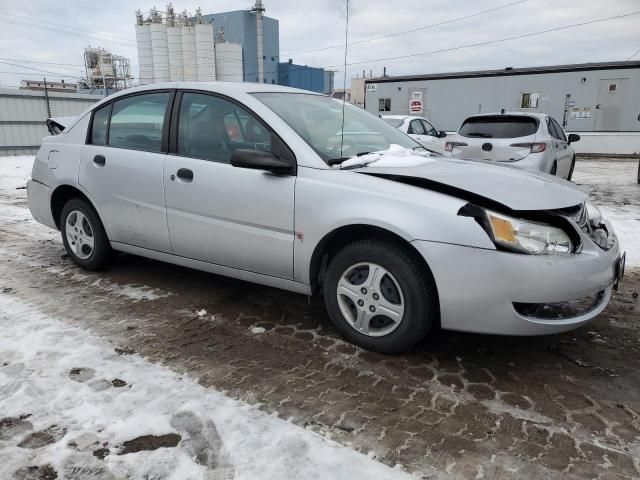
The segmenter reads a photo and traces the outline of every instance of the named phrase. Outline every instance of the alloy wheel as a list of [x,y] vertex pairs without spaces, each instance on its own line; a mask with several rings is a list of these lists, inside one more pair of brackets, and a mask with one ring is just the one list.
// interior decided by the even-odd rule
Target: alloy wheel
[[403,319],[405,311],[405,302],[402,290],[398,282],[390,272],[379,264],[364,262],[353,265],[345,270],[338,281],[336,294],[339,308],[343,316],[352,328],[364,335],[375,337],[385,336],[392,332],[399,326]]
[[92,227],[88,219],[85,214],[78,210],[72,210],[66,218],[65,227],[65,231],[68,244],[70,248],[76,257],[82,260],[86,260],[90,257],[94,250],[95,241]]

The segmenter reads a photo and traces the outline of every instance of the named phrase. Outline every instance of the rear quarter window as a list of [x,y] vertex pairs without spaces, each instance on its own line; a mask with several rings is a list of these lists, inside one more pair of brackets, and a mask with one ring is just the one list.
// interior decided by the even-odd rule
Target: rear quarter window
[[535,134],[538,129],[538,122],[535,118],[522,116],[510,116],[503,115],[499,116],[472,117],[465,120],[458,133],[462,136],[473,138],[515,138],[527,136]]

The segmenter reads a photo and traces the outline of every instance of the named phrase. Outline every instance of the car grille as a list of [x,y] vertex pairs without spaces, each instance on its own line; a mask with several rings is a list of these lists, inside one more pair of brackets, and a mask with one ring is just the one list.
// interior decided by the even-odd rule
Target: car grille
[[567,209],[563,209],[560,213],[575,222],[582,232],[589,236],[596,245],[605,251],[610,249],[616,244],[615,236],[610,234],[605,224],[596,225],[591,222],[588,215],[588,211],[585,204],[581,204],[581,205]]

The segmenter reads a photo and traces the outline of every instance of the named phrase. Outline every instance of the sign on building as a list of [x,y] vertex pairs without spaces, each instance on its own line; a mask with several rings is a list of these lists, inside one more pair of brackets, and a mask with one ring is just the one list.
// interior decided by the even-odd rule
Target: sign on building
[[366,93],[376,93],[377,91],[377,84],[366,84]]
[[409,112],[413,114],[423,114],[423,99],[421,91],[416,91],[412,93],[412,94],[409,106]]

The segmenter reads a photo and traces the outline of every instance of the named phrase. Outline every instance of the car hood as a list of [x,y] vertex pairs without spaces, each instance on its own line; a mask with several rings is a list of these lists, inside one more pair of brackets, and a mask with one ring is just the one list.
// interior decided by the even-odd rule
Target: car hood
[[[497,165],[487,161],[451,159],[439,156],[424,156],[408,150],[411,154],[406,153],[398,155],[399,151],[390,150],[385,152],[378,152],[350,160],[346,166],[359,173],[367,174],[438,191],[462,198],[486,203],[490,205],[496,203],[513,210],[525,211],[561,209],[578,205],[587,200],[587,195],[572,183],[546,174],[522,170],[508,165]],[[364,167],[356,162],[365,162]]]

